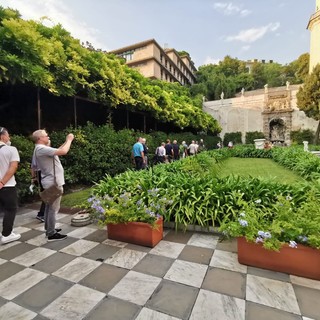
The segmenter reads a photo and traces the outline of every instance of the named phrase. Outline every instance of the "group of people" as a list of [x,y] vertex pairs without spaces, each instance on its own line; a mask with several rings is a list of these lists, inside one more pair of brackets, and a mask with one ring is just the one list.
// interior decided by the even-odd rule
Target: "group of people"
[[[9,243],[20,239],[21,235],[15,232],[13,228],[18,206],[18,201],[15,176],[20,160],[18,149],[11,145],[9,131],[4,127],[0,127],[0,209],[3,214],[3,225],[0,243],[3,244]],[[73,134],[68,134],[65,141],[60,147],[56,148],[51,147],[49,135],[44,129],[33,131],[32,138],[35,144],[31,167],[32,177],[32,181],[36,180],[42,190],[48,189],[55,184],[63,193],[64,177],[64,170],[61,164],[59,157],[65,155],[69,152],[74,136]],[[54,241],[67,239],[67,235],[61,234],[61,229],[56,229],[56,215],[60,210],[61,195],[52,202],[43,204],[44,215],[40,220],[44,222],[47,241]]]
[[[200,138],[200,142],[193,140],[189,146],[184,140],[180,145],[175,139],[171,144],[171,139],[167,139],[166,143],[163,142],[156,148],[153,160],[154,160],[154,163],[166,163],[178,160],[184,158],[188,156],[192,156],[204,150],[205,150],[204,140]],[[136,170],[140,170],[148,167],[148,158],[149,150],[146,144],[146,138],[139,137],[136,142],[133,146],[131,156],[135,165]]]

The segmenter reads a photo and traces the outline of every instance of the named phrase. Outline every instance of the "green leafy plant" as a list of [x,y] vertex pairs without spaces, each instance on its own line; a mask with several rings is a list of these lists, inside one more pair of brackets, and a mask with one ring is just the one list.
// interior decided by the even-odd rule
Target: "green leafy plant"
[[92,217],[98,222],[100,226],[104,226],[108,224],[113,224],[133,222],[142,222],[150,224],[154,228],[156,228],[156,221],[165,213],[167,206],[173,202],[164,197],[159,194],[159,189],[155,189],[143,190],[143,186],[138,185],[137,188],[141,191],[141,195],[134,195],[129,192],[125,192],[111,196],[107,194],[103,196],[95,195],[89,198],[87,208],[91,213]]
[[229,237],[244,237],[249,241],[258,243],[262,243],[264,248],[274,250],[279,250],[284,244],[288,244],[290,247],[295,248],[300,244],[306,245],[315,248],[320,249],[320,214],[319,207],[320,205],[319,190],[313,188],[308,192],[306,200],[298,207],[290,195],[278,197],[276,202],[270,207],[264,205],[260,198],[252,202],[242,202],[242,209],[238,211],[237,217],[233,220],[225,219],[220,227],[220,231],[225,235]]

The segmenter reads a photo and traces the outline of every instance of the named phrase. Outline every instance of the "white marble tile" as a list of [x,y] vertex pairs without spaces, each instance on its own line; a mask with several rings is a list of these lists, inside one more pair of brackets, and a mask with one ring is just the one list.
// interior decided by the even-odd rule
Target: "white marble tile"
[[113,296],[139,305],[144,305],[148,300],[161,281],[161,279],[156,277],[140,273],[133,271],[129,271],[120,281],[107,295]]
[[221,294],[200,289],[200,290],[190,317],[189,320],[245,320],[245,300],[240,299],[226,295]]
[[0,245],[0,252],[16,245],[20,244],[22,242],[18,241],[13,241],[15,242],[11,242],[3,245]]
[[208,266],[192,262],[184,261],[180,260],[176,260],[172,265],[164,277],[166,279],[195,287],[200,288],[202,284],[204,278],[207,271]]
[[84,319],[89,312],[105,297],[105,294],[97,291],[90,288],[86,287],[76,284],[55,300],[51,304],[41,311],[41,314],[49,319],[54,320],[70,319],[75,320],[80,320]]
[[78,257],[73,260],[56,271],[52,274],[54,275],[67,280],[75,282],[78,282],[102,264],[100,262],[89,259],[87,259],[82,257]]
[[306,317],[302,317],[303,320],[316,320],[311,318]]
[[292,275],[290,275],[290,279],[293,285],[294,284],[299,285],[307,287],[318,290],[320,290],[320,281],[309,279]]
[[[44,223],[41,223],[40,226],[39,226],[33,229],[40,231],[45,232],[44,225]],[[55,228],[62,228],[66,225],[65,224],[57,222],[55,225]]]
[[26,213],[25,214],[17,215],[16,216],[14,223],[14,227],[20,226],[34,222],[35,224],[39,223],[39,221],[35,219],[36,215],[37,215],[37,211],[33,210]]
[[163,313],[146,308],[143,308],[135,319],[136,320],[180,320],[179,318],[173,317]]
[[96,242],[81,239],[64,248],[59,251],[61,252],[77,256],[81,256],[82,255],[93,248],[99,244]]
[[32,229],[24,227],[18,226],[19,227],[15,227],[14,230],[15,233],[22,234],[31,230],[32,230]]
[[235,253],[219,250],[215,250],[209,265],[215,267],[242,273],[247,273],[247,266],[246,266],[239,264],[238,259],[238,255]]
[[0,283],[0,296],[8,300],[14,299],[15,297],[24,292],[44,279],[49,275],[33,269],[27,268],[23,270],[8,278]]
[[250,301],[271,307],[300,315],[300,311],[293,288],[291,283],[284,282],[267,278],[264,278],[248,274],[247,276],[246,295],[246,299]]
[[123,248],[128,245],[126,244],[128,243],[113,240],[109,239],[106,239],[106,240],[102,242],[104,244],[117,247]]
[[56,220],[58,220],[68,217],[70,217],[70,223],[73,216],[69,214],[57,213],[56,216]]
[[219,239],[219,237],[213,235],[196,233],[192,235],[187,244],[189,245],[206,248],[213,249],[215,249]]
[[37,315],[36,313],[22,307],[12,302],[8,302],[0,308],[0,319],[5,319],[10,320],[8,319],[23,320],[29,320],[34,319]]
[[36,246],[41,246],[47,243],[47,239],[45,235],[45,233],[44,233],[40,235],[39,235],[34,238],[27,240],[26,243]]
[[49,249],[40,247],[29,251],[11,260],[11,261],[24,266],[29,267],[46,258],[50,256],[55,253],[56,253],[56,251]]
[[147,253],[139,251],[123,248],[122,248],[110,257],[103,262],[109,264],[128,269],[132,269],[146,254]]
[[0,265],[5,263],[6,262],[8,261],[0,258]]
[[68,235],[68,236],[81,239],[96,231],[96,230],[90,227],[79,227],[79,228],[72,231],[66,234]]
[[152,249],[151,249],[149,253],[152,254],[164,256],[176,259],[179,255],[185,246],[184,244],[176,243],[163,240],[162,240]]

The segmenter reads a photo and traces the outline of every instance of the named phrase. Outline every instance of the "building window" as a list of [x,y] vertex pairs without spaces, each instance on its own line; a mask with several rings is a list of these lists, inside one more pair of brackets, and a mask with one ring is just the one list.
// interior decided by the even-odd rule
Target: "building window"
[[120,56],[126,60],[127,61],[131,61],[133,58],[134,50],[129,50],[131,51],[127,51],[120,54]]
[[160,61],[162,64],[163,60],[163,56],[164,55],[160,54]]

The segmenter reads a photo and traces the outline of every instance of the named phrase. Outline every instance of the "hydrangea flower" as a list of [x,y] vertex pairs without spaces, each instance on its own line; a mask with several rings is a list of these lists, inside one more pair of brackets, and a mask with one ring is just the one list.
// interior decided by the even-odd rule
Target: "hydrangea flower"
[[263,243],[264,241],[265,240],[261,237],[257,237],[255,242],[258,243]]
[[294,241],[290,241],[289,243],[289,247],[293,248],[297,248],[297,243]]
[[242,219],[238,219],[239,222],[241,226],[246,227],[248,226],[248,222],[247,221]]

